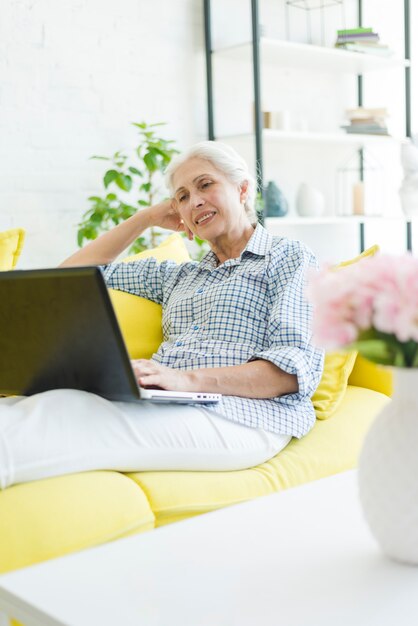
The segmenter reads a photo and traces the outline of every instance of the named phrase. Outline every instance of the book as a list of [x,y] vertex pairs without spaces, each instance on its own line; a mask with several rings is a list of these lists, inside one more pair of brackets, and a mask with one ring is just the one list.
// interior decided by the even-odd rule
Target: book
[[361,34],[342,35],[338,35],[337,42],[366,41],[379,41],[380,38],[378,33],[359,33]]
[[355,43],[348,43],[341,45],[337,46],[338,49],[367,54],[382,56],[389,56],[393,55],[393,51],[387,46],[377,46]]
[[386,122],[384,118],[377,118],[369,117],[371,118],[358,119],[354,118],[350,118],[351,125],[368,125],[373,124],[381,126],[385,126]]
[[370,27],[365,28],[363,27],[356,27],[358,28],[349,29],[345,29],[337,30],[337,35],[355,34],[364,33],[370,33],[374,30]]
[[383,118],[388,116],[388,112],[386,108],[382,107],[378,108],[378,107],[373,108],[371,107],[357,107],[355,108],[351,108],[346,110],[346,114],[348,118],[357,117],[372,117],[374,118],[379,117],[383,117]]
[[360,126],[354,125],[342,125],[341,127],[349,134],[364,134],[385,135],[389,135],[387,127],[383,127],[372,124],[369,125]]
[[354,43],[365,47],[369,47],[370,49],[379,48],[389,49],[388,45],[379,43],[377,42],[347,42],[341,45],[345,46],[347,44],[351,45],[351,43]]

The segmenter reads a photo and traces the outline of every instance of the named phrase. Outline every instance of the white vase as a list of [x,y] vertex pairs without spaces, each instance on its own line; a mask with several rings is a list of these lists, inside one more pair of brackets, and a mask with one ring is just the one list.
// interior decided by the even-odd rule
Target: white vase
[[324,213],[325,203],[324,195],[318,190],[306,183],[302,183],[299,187],[296,199],[296,207],[298,214],[304,217],[319,217]]
[[418,565],[418,368],[394,368],[394,392],[392,401],[383,409],[374,422],[366,437],[359,461],[359,494],[365,517],[372,532],[384,553],[395,560],[410,564]]
[[418,186],[408,185],[404,184],[399,191],[401,202],[402,209],[404,213],[407,217],[416,217],[418,214]]

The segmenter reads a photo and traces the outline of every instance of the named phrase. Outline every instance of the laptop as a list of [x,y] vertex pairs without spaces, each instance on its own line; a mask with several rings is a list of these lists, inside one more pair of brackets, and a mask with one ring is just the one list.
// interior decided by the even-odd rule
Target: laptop
[[[182,392],[140,388],[135,377],[130,360],[101,271],[95,267],[0,271],[0,395],[31,395],[51,389],[66,388],[83,390],[97,394],[110,400],[127,401],[149,400],[153,402],[198,403],[213,403],[219,401],[221,394]],[[138,332],[141,332],[141,320],[138,319]]]

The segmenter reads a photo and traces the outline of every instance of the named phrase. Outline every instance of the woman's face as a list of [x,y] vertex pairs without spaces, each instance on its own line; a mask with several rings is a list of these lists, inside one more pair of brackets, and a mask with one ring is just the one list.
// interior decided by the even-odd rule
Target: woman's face
[[211,241],[233,232],[241,225],[248,225],[248,221],[243,204],[245,200],[247,187],[245,183],[240,187],[232,183],[207,160],[195,157],[183,163],[176,171],[173,177],[173,183],[175,191],[174,196],[179,213],[183,221],[190,229],[196,235],[200,238]]

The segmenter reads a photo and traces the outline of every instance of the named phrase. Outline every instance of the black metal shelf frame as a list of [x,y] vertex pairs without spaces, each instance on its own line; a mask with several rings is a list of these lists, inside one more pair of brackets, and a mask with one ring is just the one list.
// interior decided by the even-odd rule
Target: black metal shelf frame
[[[251,0],[252,49],[253,71],[254,107],[255,165],[258,192],[262,193],[264,188],[263,163],[262,117],[261,100],[260,36],[259,17],[259,0]],[[208,132],[208,139],[215,140],[214,106],[213,101],[212,47],[211,28],[211,0],[203,0],[204,10],[205,44],[206,68],[207,98]],[[411,138],[411,66],[405,66],[405,136]],[[411,61],[410,30],[410,0],[404,0],[404,57],[407,61]],[[357,96],[358,106],[363,106],[363,75],[357,75]],[[406,221],[406,249],[412,252],[412,221]],[[362,253],[365,248],[365,222],[359,222],[359,248]],[[364,156],[363,149],[359,149],[359,167],[360,181],[364,176]],[[362,27],[363,11],[363,0],[357,0],[358,12],[358,26]]]

